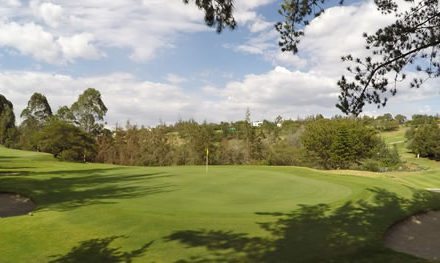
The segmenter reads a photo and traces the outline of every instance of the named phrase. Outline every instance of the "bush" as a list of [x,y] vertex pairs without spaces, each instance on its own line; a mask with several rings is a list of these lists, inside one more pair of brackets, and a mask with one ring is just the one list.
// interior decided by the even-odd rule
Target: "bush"
[[297,164],[296,157],[298,155],[298,151],[295,147],[290,146],[286,143],[280,143],[271,147],[269,154],[267,158],[267,164],[270,165],[293,165]]
[[363,170],[375,172],[379,172],[381,171],[381,167],[380,166],[379,161],[370,159],[364,160],[361,166],[362,171]]
[[416,128],[412,128],[406,135],[409,140],[409,144],[408,147],[413,153],[418,154],[422,157],[425,157],[436,160],[440,160],[440,129],[437,123],[430,124],[423,124]]
[[95,142],[89,135],[73,125],[63,121],[54,119],[47,124],[38,134],[38,147],[41,151],[51,153],[57,158],[72,161],[77,161],[92,160],[95,152]]
[[[325,120],[319,120],[308,123],[302,137],[302,141],[306,156],[314,165],[312,166],[328,169],[346,169],[358,166],[368,159],[377,160],[377,167],[386,167],[393,166],[401,162],[396,149],[391,151],[377,134],[375,130],[365,126],[361,120],[345,118],[347,119]],[[368,169],[376,169],[376,164],[368,163]]]
[[68,150],[64,150],[56,157],[59,159],[63,161],[79,161],[83,159],[83,156],[81,156],[80,152],[76,150],[70,149],[66,149]]

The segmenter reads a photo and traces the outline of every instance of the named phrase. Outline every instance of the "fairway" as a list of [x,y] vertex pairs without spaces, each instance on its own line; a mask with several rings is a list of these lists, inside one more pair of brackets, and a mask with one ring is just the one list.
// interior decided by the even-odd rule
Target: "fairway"
[[416,212],[440,208],[438,195],[422,190],[427,187],[440,187],[440,174],[437,162],[429,162],[429,169],[417,172],[375,174],[358,172],[356,176],[343,171],[335,173],[295,167],[237,166],[211,166],[207,175],[204,167],[193,166],[156,168],[148,167],[127,167],[98,164],[80,164],[59,162],[47,154],[18,151],[0,148],[0,192],[18,192],[32,198],[38,206],[34,214],[0,219],[0,262],[176,262],[271,262],[344,261],[385,262],[420,261],[413,257],[391,251],[383,246],[383,234],[392,223]]

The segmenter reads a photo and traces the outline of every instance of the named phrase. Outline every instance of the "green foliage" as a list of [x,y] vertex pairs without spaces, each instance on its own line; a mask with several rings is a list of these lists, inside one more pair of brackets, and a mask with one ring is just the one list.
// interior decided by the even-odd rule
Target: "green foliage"
[[377,130],[382,131],[393,131],[398,129],[401,121],[404,121],[404,116],[399,117],[399,120],[398,120],[396,115],[396,119],[390,114],[388,113],[381,116],[376,117],[372,123]]
[[380,159],[384,157],[393,159],[392,155],[398,151],[390,153],[382,140],[378,136],[374,130],[364,125],[359,119],[343,119],[327,120],[325,119],[309,122],[306,127],[301,139],[306,154],[315,166],[321,167],[327,169],[347,169],[351,167],[359,165],[364,159]]
[[384,167],[394,167],[400,164],[401,164],[401,162],[399,154],[397,148],[396,144],[395,146],[394,144],[392,148],[390,148],[382,141],[375,149],[376,152],[375,159],[379,160]]
[[17,130],[15,124],[15,115],[13,109],[13,104],[2,95],[0,93],[0,144],[8,146],[13,146],[17,135]]
[[72,149],[67,149],[62,151],[58,154],[57,158],[63,161],[83,161],[84,159],[83,153],[80,149],[70,148]]
[[407,121],[407,117],[403,115],[399,114],[398,114],[394,117],[395,121],[396,119],[400,125],[402,125],[406,123]]
[[402,163],[396,146],[394,145],[391,149],[382,141],[376,145],[372,151],[372,156],[361,163],[361,169],[376,172],[384,172],[392,170],[396,170]]
[[436,160],[440,160],[440,129],[438,123],[425,123],[427,124],[422,124],[416,128],[414,127],[410,128],[406,135],[409,140],[408,148],[414,153],[421,156]]
[[18,145],[20,149],[29,150],[37,150],[37,144],[38,140],[37,136],[38,132],[42,127],[37,121],[38,120],[31,118],[33,119],[28,119],[19,126],[19,134]]
[[97,138],[97,155],[96,160],[100,162],[133,165],[164,166],[173,164],[173,156],[171,153],[171,145],[165,129],[164,127],[160,126],[154,129],[140,128],[127,122],[126,129],[118,128],[113,132],[105,129]]
[[[375,104],[378,108],[386,106],[389,97],[397,94],[397,84],[407,78],[408,65],[415,64],[415,68],[427,77],[416,77],[410,83],[411,88],[419,88],[428,79],[440,76],[440,64],[437,59],[440,50],[439,15],[440,7],[437,0],[418,1],[410,0],[375,0],[376,7],[382,14],[394,18],[393,22],[379,29],[373,34],[364,33],[367,53],[366,57],[358,57],[342,54],[342,61],[348,63],[347,70],[349,77],[343,74],[337,84],[340,89],[339,102],[336,106],[344,113],[359,116],[366,104]],[[326,9],[338,4],[342,5],[346,2],[352,2],[343,0],[281,0],[278,12],[283,19],[274,26],[279,34],[278,44],[283,52],[299,53],[299,45],[306,32],[306,28],[312,19],[322,15]],[[218,34],[226,27],[235,28],[236,24],[233,14],[234,0],[194,0],[195,5],[205,11],[205,21],[208,26],[216,26]],[[193,1],[183,0],[185,4]]]
[[23,110],[21,114],[21,118],[23,118],[23,123],[26,123],[29,119],[29,121],[34,120],[39,124],[43,124],[45,122],[51,117],[52,117],[52,111],[46,97],[42,94],[38,93],[34,93],[28,102],[27,107]]
[[216,152],[216,147],[213,140],[216,138],[215,133],[214,127],[206,123],[200,124],[193,120],[187,121],[181,121],[175,125],[179,135],[182,139],[181,144],[178,149],[176,157],[179,163],[192,164],[204,164],[206,156],[206,148],[212,153]]
[[86,133],[77,127],[73,125],[60,120],[54,119],[49,122],[38,134],[38,149],[44,152],[52,153],[57,158],[70,161],[88,161],[93,160],[95,150],[94,145],[94,140]]
[[281,141],[281,142],[274,144],[270,149],[269,153],[267,157],[267,165],[280,165],[285,166],[300,165],[304,163],[301,159],[303,154],[300,149],[289,144],[285,141]]
[[236,26],[236,22],[233,16],[234,4],[234,0],[184,0],[182,1],[186,4],[190,2],[194,2],[197,7],[203,10],[205,14],[204,19],[206,24],[211,27],[215,27],[217,32],[219,33],[223,31],[223,29],[228,27],[233,30]]
[[36,135],[43,127],[46,123],[52,116],[52,111],[46,97],[42,94],[38,93],[34,93],[29,100],[26,108],[22,111],[21,116],[23,120],[19,128],[20,135],[19,140],[19,146],[21,149],[32,150],[37,150],[37,140]]
[[[439,24],[439,6],[436,0],[421,1],[405,0],[401,1],[389,0],[375,0],[376,8],[383,13],[394,17],[394,22],[384,27],[380,28],[373,34],[364,34],[368,55],[364,57],[355,57],[348,55],[342,57],[342,61],[348,63],[347,72],[349,76],[343,75],[337,83],[340,88],[339,102],[336,106],[346,114],[359,115],[366,104],[375,104],[379,107],[385,106],[389,96],[394,96],[397,92],[397,83],[407,78],[408,64],[415,64],[418,71],[425,74],[427,78],[440,77],[440,64],[436,61],[440,46],[440,33],[437,29]],[[284,20],[276,24],[276,29],[280,34],[279,44],[282,51],[297,53],[299,49],[299,43],[306,32],[305,28],[313,18],[321,15],[329,7],[333,4],[344,4],[344,0],[283,0],[280,6],[279,13]],[[410,87],[420,87],[425,81],[425,77],[418,77],[411,82]]]
[[[206,149],[209,149],[209,164],[254,164],[310,166],[331,169],[361,168],[367,158],[378,162],[378,166],[392,169],[400,163],[397,151],[388,148],[378,136],[373,128],[366,126],[363,120],[340,118],[330,120],[319,117],[314,117],[303,121],[284,121],[285,125],[277,127],[275,123],[264,121],[262,127],[252,127],[248,121],[240,121],[233,123],[208,124],[207,122],[200,124],[193,120],[185,121],[180,121],[174,125],[167,126],[163,125],[153,128],[136,127],[128,124],[124,129],[118,128],[113,132],[109,131],[97,137],[97,161],[120,164],[157,166],[172,165],[204,165],[206,160]],[[232,132],[231,127],[238,127]]]
[[305,130],[301,138],[302,144],[311,160],[319,166],[325,168],[332,168],[333,166],[330,162],[331,157],[331,153],[330,149],[332,148],[333,141],[335,137],[334,135],[335,129],[330,125],[326,125],[331,122],[328,120],[322,120],[324,121],[313,122],[309,122],[306,126]]
[[[397,151],[390,151],[367,124],[371,125],[375,120],[371,118],[355,119],[348,119],[338,116],[331,120],[326,119],[321,115],[311,116],[303,120],[283,120],[279,115],[273,123],[264,119],[262,127],[252,127],[250,110],[246,109],[245,120],[229,123],[214,124],[205,122],[200,124],[193,120],[179,122],[174,125],[160,125],[154,128],[137,127],[128,123],[124,129],[118,128],[114,131],[104,129],[102,122],[107,111],[99,92],[94,89],[87,89],[70,108],[65,106],[60,108],[54,117],[45,96],[38,93],[33,94],[22,114],[24,121],[20,128],[19,146],[23,149],[49,152],[59,159],[78,161],[94,161],[117,164],[157,166],[176,165],[201,165],[206,163],[206,151],[209,150],[209,164],[249,164],[296,165],[318,167],[329,169],[343,169],[360,167],[368,159],[374,160],[378,167],[391,167],[399,163]],[[12,104],[4,98],[2,117],[6,126],[14,123]],[[14,129],[9,129],[11,144],[15,141]],[[383,115],[384,120],[393,120],[392,115]]]
[[235,164],[245,164],[246,162],[247,151],[246,150],[246,144],[244,141],[237,139],[232,139],[228,140],[223,140],[220,144],[219,148],[218,149],[219,153],[218,162],[220,164],[226,164],[230,165]]
[[144,143],[141,147],[142,151],[141,155],[141,159],[142,165],[152,166],[157,165],[162,166],[171,165],[173,160],[172,159],[171,145],[168,142],[168,137],[164,128],[159,126],[158,128],[148,131],[147,135],[148,139],[144,141]]
[[63,106],[59,108],[56,114],[56,118],[57,118],[63,121],[71,123],[74,123],[75,117],[69,107],[65,106]]
[[107,108],[102,100],[100,92],[97,90],[92,88],[88,88],[79,96],[77,101],[70,107],[70,112],[63,108],[62,114],[67,116],[67,119],[73,115],[74,119],[74,122],[86,132],[92,134],[96,135],[102,130],[103,126],[102,122],[106,113],[108,109]]
[[435,124],[440,122],[440,118],[438,116],[434,116],[415,114],[417,115],[413,115],[411,121],[408,122],[409,125],[415,127],[416,127],[427,124]]

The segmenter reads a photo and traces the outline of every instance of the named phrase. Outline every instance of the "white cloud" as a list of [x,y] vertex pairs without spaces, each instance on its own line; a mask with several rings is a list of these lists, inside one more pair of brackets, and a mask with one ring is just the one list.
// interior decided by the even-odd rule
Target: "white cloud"
[[[141,80],[126,72],[99,76],[79,77],[32,72],[13,72],[4,70],[0,75],[0,92],[13,101],[17,110],[21,110],[33,92],[41,92],[47,95],[55,110],[61,105],[70,105],[84,89],[91,86],[100,90],[109,109],[108,118],[110,124],[121,123],[128,119],[139,124],[154,124],[161,120],[173,123],[178,117],[212,121],[236,120],[243,118],[246,107],[250,107],[254,118],[272,118],[280,114],[285,117],[303,116],[325,112],[326,116],[340,113],[335,107],[339,91],[335,83],[345,71],[339,56],[349,53],[362,54],[364,42],[361,36],[364,31],[372,32],[390,20],[378,13],[370,1],[358,6],[336,7],[330,9],[321,17],[312,21],[300,46],[301,54],[281,53],[277,45],[278,35],[273,28],[273,23],[265,20],[256,10],[261,6],[275,1],[269,0],[237,0],[237,21],[246,26],[251,35],[244,43],[226,46],[240,52],[261,56],[274,65],[274,69],[261,74],[250,74],[237,79],[235,75],[221,77],[229,82],[220,86],[193,87],[190,91],[179,86],[187,80],[175,74],[168,74],[162,83]],[[155,57],[166,49],[178,46],[177,39],[182,34],[209,30],[203,23],[203,13],[193,6],[185,6],[179,1],[145,0],[77,1],[57,0],[52,2],[32,1],[30,6],[17,8],[18,1],[8,0],[16,7],[0,7],[0,14],[8,18],[0,22],[0,46],[49,63],[73,62],[77,59],[96,59],[105,55],[105,48],[123,48],[133,60],[143,62]],[[439,98],[438,88],[432,82],[420,90],[411,90],[402,84],[398,94],[384,111],[408,113],[426,110],[422,105],[428,105],[433,113],[439,107],[428,103],[430,98]],[[204,73],[190,79],[207,80],[205,84],[213,84],[209,80],[224,73],[208,67]],[[368,111],[373,112],[374,107],[366,107]]]
[[276,65],[281,64],[279,65],[284,65],[290,68],[300,69],[304,68],[307,64],[307,60],[303,58],[302,59],[299,55],[295,55],[290,52],[285,52],[277,51],[273,53],[268,52],[270,53],[269,54],[273,64]]
[[287,112],[299,114],[325,109],[326,111],[332,108],[336,102],[336,89],[334,80],[323,76],[304,73],[297,71],[291,71],[282,67],[276,67],[276,68],[264,74],[258,75],[252,74],[248,75],[241,81],[236,81],[228,83],[225,88],[215,89],[210,88],[205,90],[221,98],[222,107],[233,109],[247,107],[251,108],[258,115],[268,118],[272,116],[276,116],[278,112]]
[[19,7],[21,6],[21,2],[18,0],[1,0],[0,3],[2,5],[4,5],[14,7]]
[[96,59],[102,56],[100,53],[92,43],[94,40],[94,35],[87,33],[83,33],[81,34],[77,34],[70,37],[61,37],[57,40],[65,57],[68,61],[72,61],[77,58],[92,59]]
[[[55,54],[39,54],[30,47],[24,48],[19,39],[7,42],[3,41],[3,45],[16,49],[25,55],[30,55],[35,59],[50,63],[63,59],[73,63],[75,58],[96,59],[104,48],[118,48],[130,50],[129,57],[135,61],[142,62],[152,59],[165,49],[174,47],[176,40],[181,34],[205,31],[209,30],[203,23],[203,11],[198,9],[194,4],[184,5],[182,1],[142,0],[115,0],[111,2],[79,0],[74,1],[64,0],[47,1],[43,0],[32,0],[18,8],[22,4],[17,0],[6,0],[8,5],[0,8],[0,15],[12,22],[8,23],[15,26],[15,31],[8,31],[8,34],[27,33],[26,37],[30,46],[43,41],[49,44],[48,49]],[[237,2],[236,14],[242,24],[250,23],[252,30],[256,32],[262,30],[268,26],[264,19],[256,14],[254,9],[262,5],[272,2],[272,0],[247,0]],[[56,47],[57,41],[61,46],[61,53]],[[94,43],[92,45],[90,36],[93,36]],[[14,39],[19,36],[9,36]],[[38,39],[43,35],[44,39]]]
[[[312,21],[305,29],[305,34],[299,46],[300,52],[295,55],[290,52],[282,53],[277,45],[278,39],[278,34],[274,29],[269,27],[265,30],[256,32],[246,41],[237,45],[224,45],[238,52],[252,54],[261,56],[275,66],[283,66],[291,72],[281,74],[274,71],[256,76],[252,75],[248,76],[238,84],[228,85],[226,91],[233,94],[227,97],[234,99],[240,94],[243,101],[267,111],[269,106],[273,108],[288,108],[286,101],[291,101],[291,107],[303,104],[312,108],[319,105],[325,108],[327,112],[339,113],[334,106],[339,92],[336,83],[340,76],[347,73],[345,69],[347,65],[341,62],[341,56],[349,54],[361,57],[365,56],[368,52],[365,48],[365,41],[362,36],[364,32],[373,33],[378,29],[393,22],[393,17],[385,16],[378,11],[373,1],[366,1],[357,5],[339,6],[327,9],[325,13]],[[438,96],[440,91],[431,84],[427,83],[422,90],[410,90],[407,82],[398,84],[398,96],[390,99],[389,106],[384,109],[390,108],[397,111],[399,103],[409,105],[415,101],[424,101],[430,96]],[[417,112],[417,106],[407,107]],[[374,106],[367,106],[366,110],[374,109]],[[297,98],[292,97],[288,94],[296,94]],[[408,78],[411,79],[413,74],[409,74]],[[315,92],[309,93],[312,89]]]
[[272,52],[277,45],[276,43],[277,33],[273,30],[265,31],[261,32],[255,36],[250,38],[249,40],[242,44],[237,45],[233,45],[229,44],[225,45],[226,48],[231,48],[236,51],[245,53],[262,55],[267,57],[267,52]]
[[30,55],[36,59],[51,63],[55,63],[60,55],[60,50],[56,43],[53,35],[46,31],[40,26],[32,22],[21,25],[14,22],[0,22],[0,46],[7,47],[12,47],[18,50],[22,55]]
[[267,30],[267,29],[272,28],[274,27],[274,23],[266,21],[262,17],[258,17],[250,26],[249,28],[250,32],[255,33],[256,33]]
[[167,120],[175,120],[180,112],[187,117],[186,107],[189,105],[196,105],[193,99],[177,86],[170,84],[165,84],[139,80],[130,74],[122,73],[118,73],[102,76],[98,76],[82,78],[76,78],[66,75],[62,75],[32,72],[4,72],[0,74],[0,94],[4,95],[13,102],[17,115],[25,106],[27,101],[34,92],[39,92],[46,95],[54,111],[64,105],[71,105],[84,90],[89,87],[95,88],[101,91],[105,103],[109,109],[108,118],[109,124],[124,123],[127,119],[142,124],[156,124],[160,119]]
[[305,35],[299,47],[301,53],[307,57],[309,66],[326,73],[327,75],[334,74],[338,75],[345,70],[346,65],[342,64],[340,57],[349,54],[356,56],[365,56],[368,52],[365,48],[365,40],[362,36],[364,32],[373,33],[378,29],[389,24],[393,21],[393,17],[381,14],[377,9],[373,1],[368,1],[358,6],[347,6],[330,8],[321,16],[313,20],[305,30]]
[[[245,76],[243,80],[230,82],[223,88],[205,87],[204,91],[208,96],[220,98],[210,108],[223,112],[227,119],[236,119],[248,106],[252,111],[254,116],[259,119],[271,119],[279,114],[288,117],[305,116],[319,113],[329,116],[342,113],[334,106],[338,101],[339,89],[336,84],[338,77],[329,77],[318,71],[311,71],[305,72],[289,70],[283,67],[278,67],[266,73],[257,75],[253,74]],[[410,89],[408,81],[399,83],[397,95],[391,98],[385,108],[377,109],[375,105],[367,105],[364,111],[382,114],[389,112],[396,114],[401,113],[409,116],[415,113],[430,110],[431,113],[440,111],[438,103],[440,92],[435,80],[428,81],[421,89]],[[412,74],[409,78],[414,77]]]
[[174,74],[170,74],[172,73],[168,74],[167,75],[166,79],[169,83],[178,85],[179,84],[183,83],[187,81],[187,79],[178,75]]
[[37,60],[43,61],[48,63],[57,64],[61,64],[67,62],[73,62],[76,58],[93,59],[100,57],[100,54],[92,42],[94,39],[92,35],[87,33],[77,34],[67,37],[61,36],[57,38],[51,33],[47,31],[40,25],[30,22],[32,23],[19,24],[15,22],[9,22],[0,22],[0,46],[9,48],[13,48],[19,51],[21,55],[31,56]]
[[[202,11],[197,9],[194,5],[185,6],[181,1],[135,0],[117,0],[108,2],[79,0],[75,1],[59,0],[51,2],[42,0],[31,0],[25,5],[16,0],[8,0],[5,5],[0,6],[0,14],[3,19],[2,28],[4,38],[7,33],[9,40],[3,40],[0,44],[17,50],[24,55],[29,55],[37,60],[49,63],[56,63],[61,60],[72,62],[77,58],[90,59],[96,59],[104,48],[120,48],[130,50],[129,57],[136,61],[145,61],[154,57],[160,49],[173,47],[175,39],[182,33],[198,32],[208,30],[204,24]],[[39,47],[33,48],[31,47],[44,41],[47,45],[47,49],[54,54],[37,54],[45,51]],[[21,43],[24,38],[28,40],[26,44]]]
[[[367,1],[358,5],[338,6],[327,9],[324,14],[313,20],[305,29],[305,34],[299,46],[300,54],[294,55],[290,52],[282,53],[278,45],[279,35],[271,24],[276,24],[261,20],[263,23],[268,25],[260,30],[249,30],[253,33],[250,38],[243,43],[236,45],[226,45],[226,47],[232,48],[236,51],[240,52],[260,55],[275,65],[283,65],[295,69],[300,69],[306,67],[316,71],[320,71],[328,76],[334,76],[339,75],[345,70],[345,66],[341,62],[340,57],[351,53],[355,56],[361,56],[366,54],[365,45],[365,41],[362,35],[364,32],[373,33],[379,28],[393,22],[393,16],[385,16],[378,11],[373,1]],[[259,15],[247,19],[258,23]]]
[[[242,119],[247,106],[251,109],[253,119],[272,119],[278,115],[288,118],[302,117],[314,114],[322,113],[328,116],[340,113],[334,106],[337,101],[338,90],[335,84],[335,79],[323,76],[319,73],[305,73],[298,71],[291,71],[282,67],[278,67],[268,72],[260,75],[253,74],[248,75],[239,81],[231,81],[223,87],[215,87],[211,86],[196,88],[191,92],[183,88],[176,83],[165,83],[146,81],[139,79],[128,73],[116,73],[105,75],[86,77],[73,77],[68,75],[52,74],[37,72],[24,72],[6,71],[0,73],[0,92],[13,102],[17,115],[24,108],[32,93],[39,92],[46,95],[54,111],[63,105],[71,105],[86,88],[92,87],[101,91],[105,103],[109,109],[106,119],[111,126],[129,120],[133,123],[151,125],[155,125],[161,120],[169,123],[177,121],[179,117],[185,119],[194,118],[199,121],[205,120],[218,122]],[[437,101],[440,96],[433,81],[421,90],[407,90],[396,96],[385,109],[378,111],[371,107],[367,107],[367,111],[382,114],[386,112],[410,114],[429,109],[432,113],[440,110],[437,104],[432,104],[432,100]],[[414,94],[424,94],[424,96],[414,96]]]
[[39,4],[35,0],[31,2],[31,8],[33,8],[36,15],[41,17],[46,24],[52,27],[58,27],[63,17],[63,9],[61,6],[48,2],[47,2],[40,4]]

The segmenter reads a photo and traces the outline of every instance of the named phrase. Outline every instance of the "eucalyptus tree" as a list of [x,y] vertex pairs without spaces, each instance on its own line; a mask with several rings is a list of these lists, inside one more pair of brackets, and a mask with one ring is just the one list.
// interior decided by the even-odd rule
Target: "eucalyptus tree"
[[52,116],[52,111],[47,99],[43,94],[39,93],[34,93],[29,100],[27,106],[21,113],[22,123],[20,124],[19,131],[20,131],[19,144],[22,149],[31,150],[38,150],[37,145],[37,140],[36,136],[38,131],[42,129],[47,122]]
[[104,103],[102,99],[101,94],[98,90],[92,88],[88,88],[79,96],[77,101],[71,106],[70,111],[64,108],[61,113],[65,115],[67,119],[68,118],[73,118],[74,123],[86,132],[90,134],[96,135],[102,130],[103,126],[104,117],[108,110]]
[[61,106],[57,111],[55,117],[60,120],[64,121],[68,123],[74,123],[74,120],[75,118],[72,112],[68,106]]
[[0,144],[2,144],[8,146],[12,145],[14,142],[16,134],[15,117],[15,115],[13,109],[13,104],[2,95],[0,93]]
[[29,100],[26,108],[22,111],[20,116],[23,120],[24,125],[29,122],[35,122],[39,126],[45,123],[48,119],[52,117],[52,111],[47,99],[43,94],[39,93],[34,93]]

